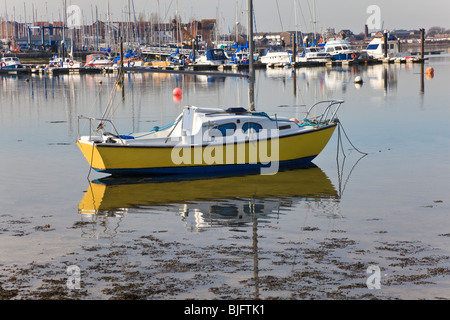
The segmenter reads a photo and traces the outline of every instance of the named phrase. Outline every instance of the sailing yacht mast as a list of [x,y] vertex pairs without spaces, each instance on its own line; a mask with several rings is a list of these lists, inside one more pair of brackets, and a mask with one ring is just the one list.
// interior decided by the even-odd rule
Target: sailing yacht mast
[[248,0],[248,17],[249,33],[249,37],[248,41],[249,45],[249,103],[250,111],[255,111],[254,92],[254,85],[255,77],[253,59],[254,52],[253,33],[253,4],[252,0]]
[[316,25],[317,21],[316,20],[316,1],[314,0],[313,3],[313,27],[314,37],[313,41],[315,42],[316,40]]

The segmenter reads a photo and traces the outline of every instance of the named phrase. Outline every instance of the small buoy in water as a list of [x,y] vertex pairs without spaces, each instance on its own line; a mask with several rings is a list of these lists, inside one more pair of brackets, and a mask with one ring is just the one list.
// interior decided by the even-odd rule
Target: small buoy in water
[[182,94],[182,90],[180,88],[177,88],[173,89],[173,95],[176,96],[180,95]]
[[432,77],[434,74],[434,68],[430,67],[426,69],[426,74]]
[[29,82],[29,79],[27,78],[26,77],[25,82]]
[[358,77],[355,77],[354,83],[363,83],[363,81],[361,77],[360,76],[356,76]]
[[101,79],[98,83],[101,85],[102,83]]

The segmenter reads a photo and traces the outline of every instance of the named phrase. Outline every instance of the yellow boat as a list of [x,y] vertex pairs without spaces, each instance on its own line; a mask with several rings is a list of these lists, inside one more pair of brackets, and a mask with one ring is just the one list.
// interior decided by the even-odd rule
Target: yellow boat
[[100,122],[95,132],[91,131],[88,135],[78,137],[77,144],[92,168],[99,172],[124,175],[137,174],[164,174],[236,172],[243,171],[251,173],[274,174],[281,168],[295,167],[310,162],[325,148],[337,125],[338,121],[336,114],[343,100],[330,100],[316,103],[306,113],[311,116],[313,109],[325,106],[319,116],[314,117],[308,116],[301,121],[271,117],[262,112],[247,111],[243,108],[234,108],[224,109],[187,106],[174,122],[163,127],[155,127],[150,131],[121,135],[117,132],[111,133],[115,128],[110,120],[79,117],[79,121],[83,119],[92,122],[96,120]]
[[[108,119],[97,119],[80,116],[79,121],[84,119],[90,121],[90,133],[85,136],[78,135],[77,144],[92,168],[99,172],[121,175],[140,174],[199,174],[243,171],[247,173],[276,174],[280,168],[296,166],[311,162],[326,146],[338,123],[336,114],[343,101],[338,100],[322,101],[311,106],[304,120],[274,118],[262,112],[255,112],[254,99],[254,72],[253,59],[249,60],[249,110],[242,108],[201,108],[194,106],[187,106],[174,122],[162,127],[155,127],[152,131],[122,135],[117,132],[112,122]],[[253,39],[253,2],[249,0],[248,6],[249,36]],[[253,56],[253,41],[249,45],[249,56]],[[97,120],[99,124],[94,131],[92,122]],[[312,117],[312,111],[319,116]]]

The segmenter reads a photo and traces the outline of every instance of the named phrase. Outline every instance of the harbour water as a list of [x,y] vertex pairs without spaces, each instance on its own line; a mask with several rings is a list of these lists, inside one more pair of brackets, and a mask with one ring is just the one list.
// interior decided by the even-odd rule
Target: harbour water
[[[122,181],[91,171],[75,143],[78,133],[77,115],[101,117],[113,89],[115,93],[113,121],[121,134],[171,123],[186,105],[210,107],[248,106],[248,84],[246,78],[148,73],[127,73],[123,93],[115,88],[113,74],[1,76],[0,138],[0,299],[148,299],[157,300],[218,299],[450,299],[450,106],[449,102],[450,56],[430,56],[422,70],[420,64],[386,64],[363,66],[256,70],[255,107],[271,115],[302,118],[308,106],[319,100],[345,99],[339,113],[341,126],[325,149],[314,161],[313,167],[281,172],[273,176],[242,176],[183,181],[138,179]],[[182,101],[173,100],[172,91],[176,86],[183,90]],[[434,67],[434,77],[427,76],[424,69]],[[363,85],[352,82],[357,75],[363,77]]]

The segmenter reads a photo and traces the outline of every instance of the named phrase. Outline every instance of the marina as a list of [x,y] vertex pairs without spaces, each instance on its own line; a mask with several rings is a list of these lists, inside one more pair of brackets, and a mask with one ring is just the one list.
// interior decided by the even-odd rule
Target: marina
[[[118,48],[109,51],[86,51],[81,55],[54,52],[50,55],[3,57],[0,73],[0,150],[0,177],[0,300],[119,300],[188,301],[188,313],[197,313],[191,300],[257,301],[261,311],[268,300],[450,300],[450,245],[449,212],[450,132],[449,117],[450,54],[426,45],[424,28],[419,30],[419,49],[396,48],[386,33],[365,41],[364,49],[343,41],[324,43],[303,43],[304,55],[296,43],[275,45],[266,54],[251,41],[229,50],[219,47],[197,50],[195,43],[184,51],[172,46],[162,57],[160,46],[146,46],[144,55],[128,48],[132,31],[119,24],[110,30]],[[171,27],[192,40],[193,27],[173,19]],[[249,37],[253,39],[253,1],[248,1]],[[44,27],[37,28],[43,34],[37,41],[45,42]],[[33,39],[32,28],[28,28],[28,43]],[[132,11],[131,0],[128,4],[129,23]],[[58,29],[51,37],[57,39]]]
[[[118,68],[107,68],[79,67],[70,68],[66,67],[57,68],[50,71],[45,70],[45,66],[33,65],[25,65],[25,67],[21,69],[17,69],[13,70],[9,69],[0,69],[0,74],[43,74],[49,72],[53,74],[82,73],[92,74],[99,73],[108,73],[117,72]],[[180,66],[167,65],[156,67],[152,66],[146,67],[123,67],[124,72],[157,72],[161,70],[212,71],[248,70],[248,65],[218,64],[216,65],[202,65]],[[374,59],[351,61],[337,61],[319,62],[315,61],[301,62],[299,61],[289,66],[291,68],[307,68],[321,66],[325,66],[332,67],[346,65],[362,65],[386,63],[423,63],[423,60],[419,58],[392,58],[388,59]],[[255,63],[255,69],[278,67],[271,64]]]

